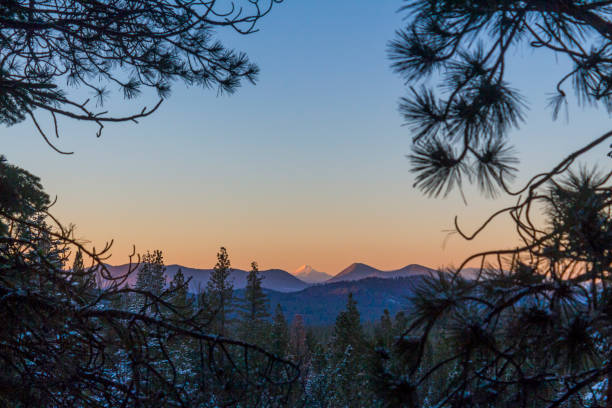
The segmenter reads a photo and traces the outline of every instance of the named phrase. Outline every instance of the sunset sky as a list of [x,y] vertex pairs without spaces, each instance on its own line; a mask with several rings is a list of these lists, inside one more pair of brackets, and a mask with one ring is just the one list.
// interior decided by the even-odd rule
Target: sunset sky
[[[293,271],[304,263],[333,275],[353,262],[363,262],[382,269],[395,269],[414,262],[433,267],[456,264],[475,251],[512,245],[515,241],[508,223],[496,223],[478,240],[468,243],[447,234],[456,213],[468,228],[511,201],[482,199],[474,189],[467,189],[467,207],[457,192],[444,199],[427,198],[412,187],[413,180],[406,154],[410,153],[411,135],[397,111],[397,99],[406,93],[403,81],[390,71],[386,46],[402,23],[399,0],[361,1],[287,0],[261,21],[260,32],[246,37],[224,32],[220,34],[224,42],[246,52],[262,69],[257,85],[244,84],[236,94],[217,96],[215,91],[175,84],[172,95],[156,113],[137,124],[127,123],[108,126],[99,140],[95,136],[95,126],[63,121],[58,147],[76,152],[71,156],[62,156],[49,149],[29,121],[2,130],[2,152],[8,160],[40,176],[48,193],[59,198],[52,212],[64,222],[77,224],[77,235],[100,247],[114,238],[112,264],[125,263],[134,243],[138,252],[161,248],[167,264],[178,263],[193,267],[212,267],[219,245],[227,246],[234,267],[247,268],[251,260],[258,261],[262,269],[279,268]],[[518,51],[508,69],[512,85],[526,95],[531,109],[522,128],[511,135],[521,161],[519,182],[540,171],[549,169],[564,156],[610,128],[609,114],[601,110],[570,107],[571,125],[561,119],[553,123],[545,100],[566,67],[565,62],[526,48]],[[144,97],[131,104],[134,111],[155,103],[154,97]],[[117,92],[104,107],[113,110],[113,101],[119,101],[119,112],[126,108]],[[600,149],[588,157],[594,162],[604,160],[606,149]]]

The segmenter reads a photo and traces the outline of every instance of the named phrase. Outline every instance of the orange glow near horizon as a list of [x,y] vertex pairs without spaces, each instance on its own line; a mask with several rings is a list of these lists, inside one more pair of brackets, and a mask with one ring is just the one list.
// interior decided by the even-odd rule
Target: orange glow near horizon
[[[257,261],[261,269],[279,268],[293,273],[300,266],[307,264],[320,271],[335,275],[353,262],[362,262],[382,270],[394,270],[409,264],[419,264],[433,268],[457,266],[468,256],[478,251],[511,247],[514,243],[509,223],[505,221],[494,223],[476,240],[468,242],[456,234],[448,234],[453,220],[452,204],[457,201],[428,199],[414,195],[410,205],[403,209],[400,203],[389,203],[387,212],[371,213],[348,209],[344,211],[325,211],[320,208],[309,213],[302,208],[275,212],[269,209],[259,208],[264,214],[253,213],[250,218],[241,213],[244,209],[228,207],[221,215],[207,215],[189,207],[163,215],[156,204],[140,211],[118,202],[116,209],[108,205],[96,208],[97,219],[88,218],[88,212],[72,207],[63,207],[61,199],[57,208],[61,220],[69,220],[77,225],[77,236],[100,249],[106,241],[113,239],[112,256],[107,262],[115,265],[127,263],[134,244],[138,253],[159,249],[163,251],[166,264],[180,264],[187,267],[210,268],[216,263],[216,253],[221,245],[228,249],[233,268],[248,269],[251,261]],[[496,208],[496,202],[485,201],[461,208],[460,219],[468,229],[475,227],[485,214]]]
[[[250,56],[262,70],[256,87],[245,83],[235,95],[216,95],[213,90],[175,85],[171,96],[154,114],[136,123],[106,124],[101,138],[96,138],[96,125],[60,118],[61,137],[53,142],[62,150],[76,152],[69,156],[59,155],[46,145],[31,122],[25,121],[3,130],[2,153],[8,161],[38,176],[49,195],[59,199],[51,211],[62,223],[75,223],[77,236],[100,248],[113,239],[111,264],[125,264],[134,244],[138,253],[162,249],[166,263],[205,268],[214,266],[219,246],[227,247],[233,267],[247,269],[254,259],[262,269],[279,268],[292,272],[304,264],[333,275],[354,262],[362,262],[385,271],[414,263],[434,268],[458,265],[468,256],[478,251],[513,248],[517,243],[516,233],[508,219],[491,224],[477,239],[467,242],[457,235],[449,235],[455,214],[469,233],[495,211],[515,202],[516,196],[487,200],[464,179],[466,206],[458,190],[445,198],[429,199],[413,187],[414,177],[409,159],[413,134],[397,111],[397,100],[408,92],[407,83],[391,69],[386,46],[403,24],[397,2],[351,2],[351,18],[347,19],[345,2],[291,2],[274,9],[257,34],[227,38],[228,44]],[[508,138],[520,159],[518,179],[510,186],[517,189],[533,175],[554,168],[562,158],[609,130],[610,116],[605,110],[583,109],[570,100],[571,121],[552,120],[547,99],[569,68],[548,52],[519,52],[506,62],[507,81],[524,96],[530,107],[520,128],[511,131]],[[124,101],[114,91],[107,108],[113,113],[132,112],[157,103],[157,94],[144,94],[136,100]],[[609,166],[607,143],[581,161]]]

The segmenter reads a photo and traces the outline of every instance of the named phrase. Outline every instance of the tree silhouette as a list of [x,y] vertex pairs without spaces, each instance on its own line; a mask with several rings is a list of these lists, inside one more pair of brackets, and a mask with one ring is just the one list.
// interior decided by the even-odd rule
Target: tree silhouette
[[[0,155],[0,319],[0,406],[187,406],[240,405],[249,395],[257,394],[261,405],[276,406],[288,397],[288,389],[300,373],[298,367],[257,346],[209,333],[209,312],[185,304],[188,282],[177,280],[167,289],[163,288],[163,263],[160,257],[146,255],[144,268],[155,276],[132,289],[126,282],[141,266],[131,258],[127,273],[120,276],[112,275],[105,264],[112,243],[89,251],[74,235],[72,227],[66,228],[49,213],[50,201],[37,177],[9,163]],[[39,123],[41,113],[49,115],[51,133],[58,137],[61,118],[91,122],[97,125],[99,138],[106,123],[134,121],[154,113],[168,95],[175,80],[232,94],[243,81],[255,82],[259,70],[244,54],[227,48],[215,38],[214,29],[227,28],[244,35],[257,31],[256,24],[280,0],[190,1],[159,0],[129,1],[65,1],[31,0],[0,2],[0,123],[10,126],[29,118],[49,145],[62,154],[50,141],[50,132]],[[155,105],[124,116],[110,113],[104,107],[114,88],[129,101],[148,91],[156,92],[159,99]],[[77,253],[73,271],[65,267],[70,253]],[[146,307],[134,310],[128,301],[138,298]],[[251,361],[266,362],[254,370]],[[196,361],[199,367],[186,367]]]
[[[461,229],[455,217],[455,229],[464,239],[473,240],[493,219],[509,214],[520,240],[520,247],[483,252],[470,256],[458,268],[424,280],[413,295],[406,328],[395,343],[395,352],[406,357],[399,374],[381,370],[379,392],[389,401],[406,406],[473,407],[535,407],[612,406],[610,306],[610,274],[612,239],[610,170],[600,174],[591,169],[571,167],[580,156],[611,138],[612,132],[605,133],[564,158],[550,171],[537,175],[515,192],[505,184],[513,177],[515,159],[505,141],[509,129],[519,126],[525,106],[522,96],[505,81],[507,59],[511,49],[525,43],[536,49],[545,48],[570,61],[573,66],[559,80],[550,102],[554,119],[567,102],[568,88],[573,89],[580,104],[600,105],[611,111],[609,74],[612,40],[611,3],[606,1],[439,1],[418,0],[406,2],[410,20],[389,48],[394,69],[412,84],[409,96],[403,99],[399,108],[414,132],[413,165],[417,186],[427,195],[445,194],[465,180],[474,181],[487,196],[501,191],[517,198],[516,204],[496,212],[471,234]],[[461,274],[466,265],[478,261],[477,275],[470,278]],[[437,73],[440,86],[413,83]]]
[[212,323],[214,331],[218,334],[223,335],[227,335],[228,327],[232,319],[229,317],[234,310],[234,305],[235,301],[233,293],[233,282],[230,278],[231,270],[231,265],[226,248],[221,247],[217,255],[217,261],[207,283],[206,294],[208,305],[212,310],[214,314]]
[[[119,276],[111,274],[104,262],[110,246],[106,246],[99,251],[87,249],[74,238],[72,230],[58,223],[46,224],[55,220],[47,211],[49,201],[37,178],[0,160],[0,186],[13,195],[0,201],[0,317],[0,406],[166,406],[170,407],[209,406],[219,403],[236,406],[253,395],[261,395],[260,405],[279,406],[289,393],[289,389],[299,374],[297,366],[255,345],[213,334],[200,318],[204,310],[188,311],[172,302],[184,287],[174,285],[160,293],[147,287],[131,288],[126,285],[127,279],[139,269],[139,262],[130,263],[126,273]],[[71,251],[80,251],[82,255],[75,272],[65,267]],[[144,308],[131,311],[124,300],[135,296],[142,297]],[[152,254],[147,259],[153,269],[161,265],[161,254]],[[190,351],[177,345],[199,345]],[[266,362],[254,369],[252,360]],[[101,282],[99,288],[81,282]],[[198,367],[186,366],[193,361]]]
[[[153,113],[170,92],[172,82],[177,80],[223,92],[233,93],[243,80],[254,82],[259,69],[242,53],[228,49],[215,38],[214,30],[228,27],[241,34],[254,33],[258,20],[269,13],[273,5],[283,0],[236,0],[231,2],[159,0],[127,1],[67,1],[34,0],[30,1],[4,1],[0,8],[0,122],[11,125],[30,117],[45,140],[53,147],[37,118],[38,112],[49,112],[53,122],[53,133],[58,136],[58,118],[63,117],[97,123],[99,137],[105,123],[133,121]],[[101,107],[110,97],[112,89],[118,90],[125,99],[134,99],[147,89],[153,89],[160,98],[156,105],[125,116],[113,115]],[[91,92],[94,104],[87,97],[81,100],[70,92],[70,88],[83,88]]]
[[261,286],[263,278],[260,273],[256,262],[252,262],[250,271],[247,276],[247,283],[244,294],[244,298],[239,304],[238,313],[240,317],[240,324],[239,329],[241,338],[246,339],[255,344],[261,344],[269,335],[269,331],[270,327],[267,320],[270,316],[268,310],[268,299]]
[[[567,102],[569,88],[573,88],[578,102],[587,105],[600,105],[612,112],[612,78],[610,71],[612,60],[612,22],[608,19],[612,9],[609,2],[577,0],[526,1],[408,0],[403,8],[409,18],[406,27],[398,31],[395,40],[390,43],[389,52],[393,69],[410,84],[409,95],[401,100],[400,111],[414,133],[413,153],[410,157],[416,177],[415,185],[428,195],[446,194],[454,187],[461,188],[462,180],[475,178],[478,185],[487,195],[495,195],[499,188],[507,190],[505,184],[514,175],[516,159],[505,141],[509,130],[519,126],[526,106],[524,98],[506,80],[506,62],[512,49],[526,44],[535,49],[546,49],[571,63],[568,72],[559,79],[550,103],[555,119]],[[427,81],[436,73],[437,82]]]

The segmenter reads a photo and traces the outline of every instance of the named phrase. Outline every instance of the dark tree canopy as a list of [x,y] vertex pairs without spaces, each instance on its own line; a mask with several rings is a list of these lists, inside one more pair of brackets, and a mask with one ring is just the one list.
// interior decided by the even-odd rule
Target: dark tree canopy
[[[88,250],[74,238],[73,230],[60,225],[47,210],[49,200],[36,176],[0,160],[0,302],[0,399],[0,406],[31,407],[100,407],[283,406],[299,373],[298,367],[256,345],[211,333],[211,327],[200,317],[207,312],[201,308],[191,309],[187,300],[187,282],[180,278],[168,287],[165,283],[163,259],[160,250],[145,256],[142,264],[131,262],[125,274],[112,274],[105,263],[110,247]],[[143,268],[137,287],[131,288],[126,283],[131,274],[135,274]],[[247,402],[254,395],[259,396],[259,405],[251,405]],[[69,255],[76,253],[72,268],[68,267]]]
[[[24,170],[7,162],[4,156],[0,155],[0,213],[19,219],[25,219],[33,215],[38,212],[45,210],[50,203],[49,196],[44,192],[39,178]],[[0,218],[0,234],[7,233],[8,224]]]
[[[567,102],[569,91],[573,89],[579,104],[600,105],[612,112],[612,52],[612,1],[560,0],[537,1],[464,0],[446,1],[412,0],[404,7],[410,14],[407,28],[399,32],[390,49],[394,67],[411,85],[411,94],[402,100],[400,109],[414,133],[413,170],[417,173],[416,185],[428,195],[444,195],[467,179],[476,182],[485,194],[494,195],[499,188],[517,199],[516,204],[495,212],[471,234],[464,232],[455,221],[456,232],[469,241],[478,235],[493,219],[509,214],[520,242],[517,247],[476,253],[464,261],[460,267],[423,280],[412,297],[406,328],[396,341],[394,353],[382,352],[380,395],[388,401],[400,401],[406,406],[467,407],[612,407],[611,320],[612,207],[609,163],[603,172],[573,166],[577,158],[612,137],[612,131],[596,137],[560,161],[552,170],[534,176],[518,191],[510,191],[505,183],[513,175],[515,159],[505,143],[509,129],[520,125],[525,107],[524,98],[505,81],[510,50],[521,45],[548,50],[571,63],[566,74],[559,78],[550,103],[554,119]],[[464,267],[478,261],[471,274],[464,274]],[[439,80],[438,86],[426,81],[431,78]]]
[[[612,172],[599,173],[584,168],[562,174],[550,173],[546,184],[533,183],[534,188],[518,204],[495,213],[489,220],[501,214],[510,214],[521,242],[519,247],[477,253],[468,258],[458,269],[442,271],[419,282],[411,297],[405,324],[401,324],[401,335],[390,345],[377,350],[379,357],[374,373],[379,382],[375,384],[377,393],[389,406],[466,408],[471,407],[564,407],[612,407],[612,282],[611,278],[612,256]],[[479,266],[465,274],[463,268],[470,261],[478,261]],[[471,240],[486,224],[473,235],[464,237]],[[537,216],[533,208],[542,210]],[[566,159],[560,168],[571,162]]]
[[610,288],[610,266],[612,262],[612,226],[610,201],[611,193],[608,178],[584,171],[570,174],[552,185],[542,197],[547,211],[546,222],[539,229],[525,230],[525,247],[488,254],[500,262],[484,263],[476,279],[445,272],[423,281],[412,296],[410,325],[396,345],[403,353],[412,356],[397,373],[380,386],[388,392],[399,378],[403,386],[389,396],[403,401],[428,399],[434,407],[612,407],[612,368],[609,357],[612,349],[612,292]]
[[[487,195],[494,195],[514,173],[516,160],[506,142],[508,131],[521,123],[526,105],[524,98],[507,81],[507,62],[511,49],[526,45],[536,49],[547,49],[564,61],[569,61],[567,74],[560,77],[549,101],[555,118],[567,103],[568,93],[572,88],[579,103],[602,106],[612,112],[612,2],[591,0],[406,0],[403,9],[407,14],[407,24],[390,44],[389,51],[393,69],[404,77],[410,88],[409,95],[401,100],[400,111],[414,132],[414,145],[411,159],[416,177],[415,185],[428,195],[446,194],[454,187],[461,187],[462,180],[475,178],[477,184]],[[436,78],[434,84],[428,80]]]
[[[243,34],[254,32],[256,23],[271,10],[273,4],[283,0],[188,1],[170,0],[49,1],[45,0],[23,1],[4,1],[0,3],[0,122],[11,125],[31,116],[42,135],[46,136],[33,114],[38,111],[46,111],[52,115],[57,134],[57,116],[96,122],[99,127],[98,137],[105,122],[134,120],[152,113],[169,94],[172,81],[178,80],[207,88],[215,88],[220,92],[233,92],[243,80],[254,82],[259,69],[243,54],[227,48],[215,38],[214,30],[224,26]],[[155,107],[148,108],[126,117],[114,116],[99,108],[107,101],[113,89],[121,92],[125,99],[134,99],[145,89],[154,89],[161,100]],[[72,87],[89,89],[96,102],[74,99],[67,90]]]

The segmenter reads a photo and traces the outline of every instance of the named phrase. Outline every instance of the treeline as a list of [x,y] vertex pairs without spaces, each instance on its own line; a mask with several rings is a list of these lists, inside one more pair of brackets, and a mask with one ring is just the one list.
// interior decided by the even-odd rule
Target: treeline
[[[167,284],[162,252],[157,250],[145,255],[137,273],[136,293],[122,293],[111,303],[111,308],[163,315],[165,311],[150,309],[140,291],[155,293],[170,304],[173,308],[189,315],[198,314],[198,321],[209,333],[253,344],[297,365],[300,373],[283,404],[290,406],[335,407],[354,407],[385,406],[384,401],[377,396],[376,370],[381,368],[376,350],[390,349],[406,327],[407,319],[402,311],[393,318],[388,311],[374,324],[366,328],[362,325],[356,301],[349,292],[345,310],[338,315],[333,327],[308,326],[301,315],[295,315],[289,325],[279,303],[273,308],[261,285],[263,279],[256,262],[252,262],[243,296],[237,297],[230,279],[231,265],[227,250],[222,247],[217,255],[218,261],[205,288],[200,288],[197,294],[187,293],[188,283],[180,269]],[[191,356],[197,355],[198,343],[174,343],[170,348],[180,365],[184,383],[196,383],[199,370],[199,362]],[[258,396],[253,396],[245,406],[259,406]],[[240,361],[240,355],[230,355],[228,361]],[[78,255],[73,270],[77,270],[80,262]]]
[[[166,285],[162,252],[147,253],[122,276],[112,276],[103,262],[108,256],[110,244],[99,250],[86,248],[74,235],[73,228],[62,226],[47,210],[51,202],[37,178],[26,171],[9,164],[0,156],[0,345],[0,406],[21,407],[149,407],[286,406],[300,373],[298,365],[281,357],[287,353],[269,351],[257,345],[255,330],[263,330],[263,326],[250,323],[240,328],[243,340],[228,337],[237,326],[227,317],[233,304],[231,286],[226,286],[229,263],[225,251],[221,251],[216,271],[204,294],[196,299],[189,295],[182,273]],[[241,321],[263,319],[256,294],[253,299],[256,311],[242,310]],[[133,288],[125,284],[130,274],[137,274],[137,283]],[[278,341],[280,351],[286,341]]]

